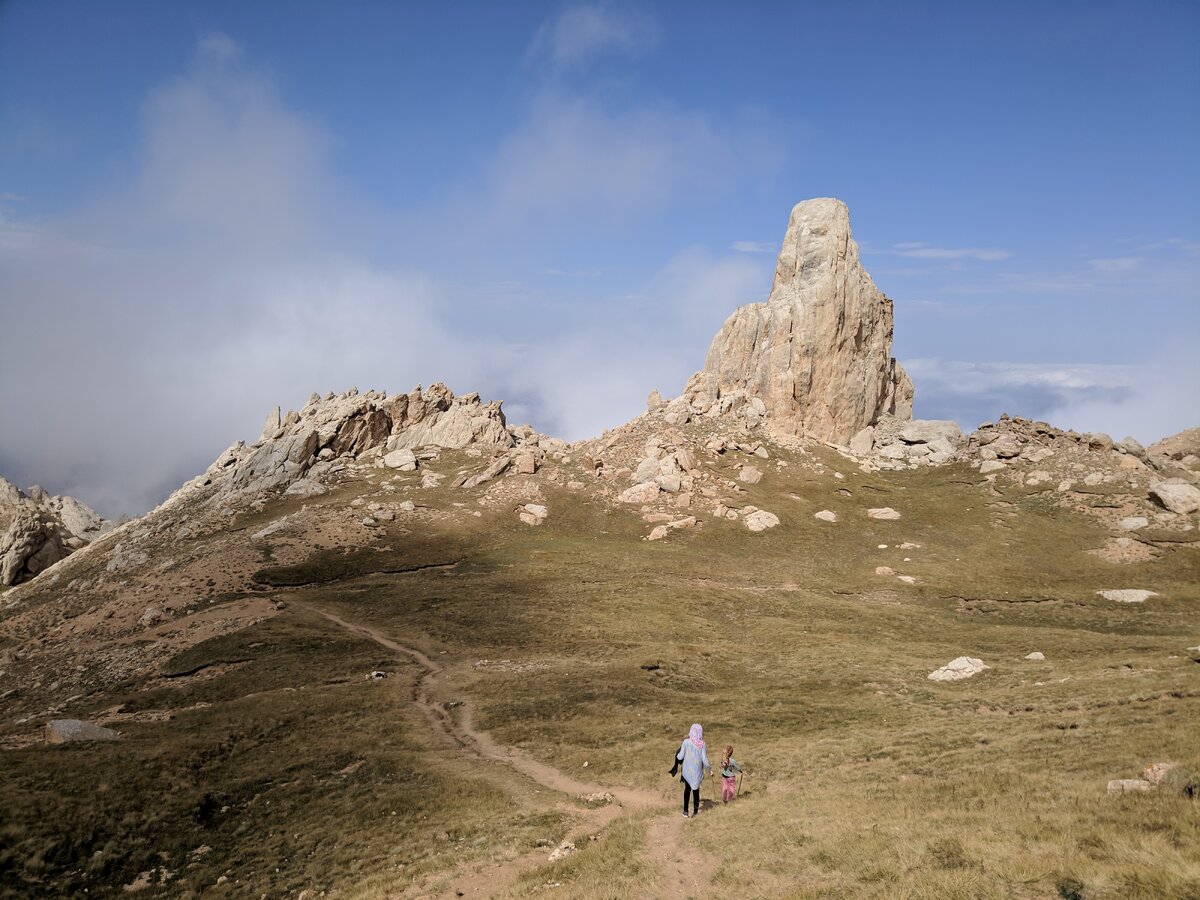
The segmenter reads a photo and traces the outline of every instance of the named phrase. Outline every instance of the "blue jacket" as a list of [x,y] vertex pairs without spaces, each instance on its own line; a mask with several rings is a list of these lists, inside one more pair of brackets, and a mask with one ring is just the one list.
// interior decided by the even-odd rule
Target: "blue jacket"
[[699,790],[705,771],[711,772],[712,768],[708,759],[706,750],[701,750],[689,739],[684,739],[675,758],[683,763],[682,779],[694,790]]

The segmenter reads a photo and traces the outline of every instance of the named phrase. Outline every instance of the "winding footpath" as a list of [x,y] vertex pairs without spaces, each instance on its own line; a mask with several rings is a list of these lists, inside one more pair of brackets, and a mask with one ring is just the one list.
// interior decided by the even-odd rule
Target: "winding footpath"
[[[498,743],[487,733],[473,728],[471,706],[466,700],[457,703],[461,715],[454,717],[445,703],[432,699],[433,684],[444,669],[419,649],[396,642],[374,627],[348,621],[332,612],[293,596],[292,601],[352,634],[358,635],[418,664],[422,670],[412,700],[426,718],[432,729],[446,744],[478,760],[507,766],[554,793],[574,797],[606,792],[616,798],[617,804],[598,807],[559,806],[580,818],[565,839],[574,842],[624,816],[655,811],[647,826],[646,859],[660,871],[661,879],[645,896],[679,899],[705,896],[715,863],[681,843],[683,819],[673,803],[667,810],[662,794],[642,789],[605,786],[581,781],[514,748]],[[442,897],[481,897],[502,894],[524,872],[547,864],[547,850],[543,848],[502,863],[469,864],[445,877],[451,887]]]

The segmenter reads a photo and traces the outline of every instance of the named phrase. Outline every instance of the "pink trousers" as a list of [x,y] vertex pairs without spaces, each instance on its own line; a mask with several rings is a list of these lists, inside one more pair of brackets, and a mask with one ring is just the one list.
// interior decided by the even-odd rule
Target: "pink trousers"
[[735,798],[737,791],[737,781],[736,776],[730,777],[722,776],[722,800],[725,802]]

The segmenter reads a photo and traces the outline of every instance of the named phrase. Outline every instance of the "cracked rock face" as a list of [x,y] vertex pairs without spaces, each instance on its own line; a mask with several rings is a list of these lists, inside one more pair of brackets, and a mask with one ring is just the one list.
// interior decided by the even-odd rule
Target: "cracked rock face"
[[858,247],[851,236],[848,209],[839,199],[819,198],[795,205],[778,259],[769,301],[741,307],[728,319],[711,345],[704,369],[689,382],[685,395],[694,410],[711,414],[736,413],[743,407],[765,406],[766,421],[774,431],[796,435],[804,434],[844,446],[856,433],[886,413],[904,421],[911,418],[913,389],[910,379],[891,354],[893,330],[892,302],[879,291],[860,262]]
[[104,519],[88,506],[75,498],[67,496],[50,496],[36,484],[24,492],[0,476],[0,588],[27,581],[78,549],[112,529],[113,523]]

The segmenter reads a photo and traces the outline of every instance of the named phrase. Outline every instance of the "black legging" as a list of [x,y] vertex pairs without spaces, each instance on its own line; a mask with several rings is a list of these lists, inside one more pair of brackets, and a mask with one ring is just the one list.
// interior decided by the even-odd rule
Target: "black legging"
[[692,812],[694,816],[697,813],[700,799],[700,790],[698,786],[694,791],[685,779],[683,782],[683,812],[687,815],[689,800],[689,795],[692,802]]

